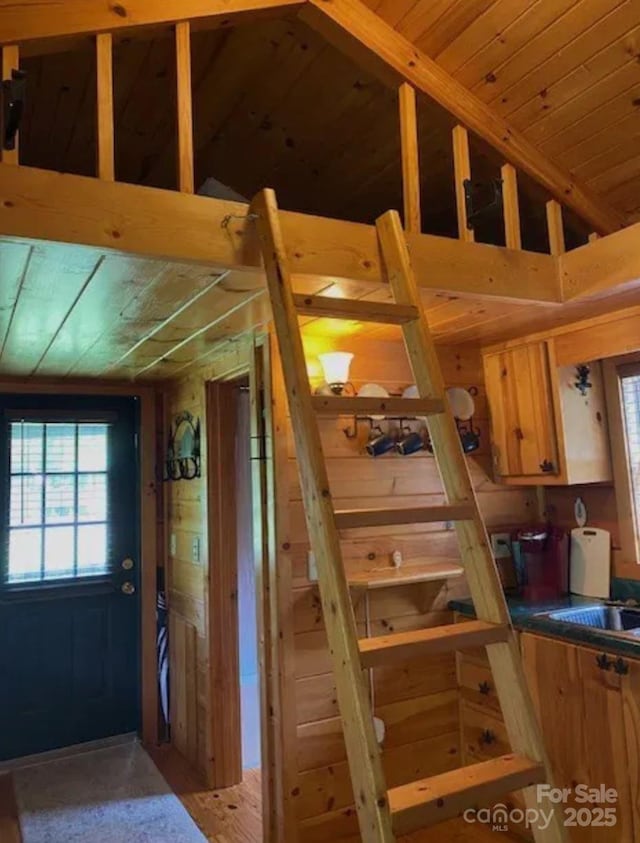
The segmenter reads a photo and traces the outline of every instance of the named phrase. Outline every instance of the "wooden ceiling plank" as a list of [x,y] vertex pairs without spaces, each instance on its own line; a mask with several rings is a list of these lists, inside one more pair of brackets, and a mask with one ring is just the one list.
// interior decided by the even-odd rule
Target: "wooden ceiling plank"
[[550,251],[552,255],[558,256],[566,252],[563,222],[562,207],[556,200],[549,200],[546,204],[546,213]]
[[455,180],[455,188],[458,230],[458,236],[462,241],[471,242],[475,241],[475,234],[473,228],[468,227],[465,190],[464,181],[471,181],[471,169],[468,134],[466,129],[462,126],[455,126],[452,134]]
[[[20,56],[19,47],[14,44],[6,44],[1,50],[1,80],[8,80],[12,78],[13,71],[20,69]],[[16,135],[15,145],[14,149],[9,150],[4,148],[4,144],[0,144],[0,159],[3,163],[17,165],[19,162],[19,137]]]
[[[485,87],[489,105],[508,98],[511,90],[557,51],[569,47],[573,39],[590,26],[594,19],[602,17],[610,11],[612,0],[558,0],[551,4],[543,3],[537,4],[533,13],[538,22],[537,32],[529,37],[515,53],[511,53],[502,64],[494,68],[496,81]],[[613,0],[617,5],[625,0]]]
[[26,376],[32,375],[79,297],[99,267],[102,259],[94,250],[78,250],[63,244],[48,244],[44,246],[35,246],[26,271],[0,358],[0,372]]
[[[213,271],[238,268],[261,273],[261,260],[256,250],[254,225],[245,219],[248,210],[245,204],[115,182],[107,182],[24,167],[18,168],[0,164],[0,230],[9,238],[21,237],[62,242],[69,240],[82,245],[160,259],[205,264]],[[515,252],[491,245],[466,243],[425,234],[408,236],[416,271],[423,288],[470,295],[521,299],[551,303],[559,301],[555,262],[547,256],[531,252]],[[374,227],[289,212],[281,213],[294,273],[328,277],[349,278],[377,285],[382,281]],[[515,273],[523,287],[514,292],[512,281]]]
[[638,14],[632,3],[623,3],[602,19],[595,21],[592,26],[572,41],[570,50],[560,50],[540,65],[511,91],[504,114],[517,125],[525,128],[548,111],[565,103],[596,79],[607,75],[630,60],[634,51],[629,46],[638,33]]
[[415,40],[417,46],[433,58],[437,57],[448,44],[462,33],[476,17],[480,15],[493,5],[496,0],[458,0],[454,2],[450,0],[448,9]]
[[567,150],[558,153],[557,158],[564,166],[580,168],[588,165],[590,161],[606,159],[608,152],[618,144],[620,138],[626,139],[634,136],[634,132],[639,132],[637,111],[623,116],[611,124],[605,125],[598,131],[577,144],[570,146]]
[[421,233],[421,189],[416,94],[415,89],[407,83],[402,83],[399,88],[399,114],[401,141],[402,171],[404,214],[404,224],[405,230],[415,233]]
[[234,22],[241,17],[245,20],[266,11],[282,12],[300,6],[301,0],[181,0],[178,15],[174,5],[158,0],[127,0],[127,5],[88,3],[84,0],[27,0],[18,4],[10,0],[0,0],[0,44],[19,43],[25,41],[83,34],[94,34],[104,31],[114,32],[123,28],[163,24],[173,24],[181,20],[208,19],[221,18],[223,22]]
[[175,28],[176,65],[177,99],[178,167],[178,187],[181,192],[194,193],[193,115],[192,101],[191,46],[191,27],[189,21],[180,21]]
[[0,359],[13,318],[16,306],[33,251],[33,246],[28,244],[8,242],[0,242],[0,271],[2,298],[2,304],[0,308]]
[[361,56],[363,52],[377,57],[387,73],[390,67],[403,79],[433,98],[512,163],[564,202],[597,231],[606,232],[615,230],[624,224],[624,220],[601,199],[573,181],[568,174],[559,168],[518,132],[425,55],[419,51],[356,0],[309,0],[300,13],[307,22],[316,27],[340,48],[350,54]]
[[533,138],[534,142],[543,145],[554,145],[554,137],[566,127],[569,127],[592,113],[594,101],[603,103],[603,112],[600,119],[607,121],[607,104],[621,92],[630,91],[628,100],[629,110],[638,107],[632,105],[638,85],[638,60],[634,59],[625,63],[616,71],[602,78],[594,80],[593,84],[582,89],[581,93],[529,127],[526,136]]
[[97,99],[97,170],[98,178],[109,181],[113,181],[115,177],[114,136],[113,91],[113,80],[112,37],[110,33],[100,33],[96,37]]
[[503,196],[503,209],[505,232],[505,241],[507,248],[516,249],[522,249],[519,202],[518,195],[517,172],[511,164],[505,164],[501,169],[502,186]]

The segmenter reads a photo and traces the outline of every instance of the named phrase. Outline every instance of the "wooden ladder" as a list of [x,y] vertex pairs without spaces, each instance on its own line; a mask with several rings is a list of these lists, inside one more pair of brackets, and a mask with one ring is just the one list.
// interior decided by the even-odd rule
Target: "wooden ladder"
[[[308,531],[317,566],[320,592],[361,835],[364,843],[391,843],[395,837],[461,814],[467,808],[523,788],[528,808],[537,806],[534,784],[550,781],[549,768],[521,665],[518,647],[452,413],[449,407],[436,351],[421,304],[399,215],[390,210],[375,223],[384,265],[396,304],[386,304],[294,294],[274,191],[264,189],[253,201],[282,363],[294,436]],[[513,753],[387,790],[363,669],[458,648],[486,646]],[[359,640],[341,553],[339,530],[347,528],[455,520],[461,556],[476,611],[477,621]],[[368,415],[427,416],[430,437],[448,501],[443,507],[334,511],[316,413],[356,413]],[[416,399],[332,397],[311,395],[298,318],[301,313],[401,325],[420,397]],[[546,830],[535,830],[536,843],[559,843],[566,840],[559,811]]]

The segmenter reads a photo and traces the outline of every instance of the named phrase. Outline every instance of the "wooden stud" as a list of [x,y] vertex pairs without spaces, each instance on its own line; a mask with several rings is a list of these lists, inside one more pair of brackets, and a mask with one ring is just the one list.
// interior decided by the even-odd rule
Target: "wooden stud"
[[97,174],[99,179],[106,181],[114,181],[115,175],[114,146],[113,82],[112,35],[108,33],[101,33],[96,36],[97,107]]
[[283,239],[275,196],[272,190],[265,190],[253,199],[252,211],[258,214],[258,227],[269,285],[274,321],[276,325],[288,395],[299,470],[304,488],[309,490],[306,500],[308,531],[317,562],[320,590],[329,645],[334,655],[334,672],[363,843],[394,843],[384,777],[372,719],[367,689],[360,666],[356,626],[343,565],[340,543],[334,521],[333,506],[319,432],[314,415],[302,342],[293,299],[288,258]]
[[177,104],[178,162],[178,187],[181,192],[194,193],[193,123],[192,104],[191,55],[191,26],[189,21],[183,21],[176,24],[175,31],[176,56]]
[[519,205],[517,181],[517,172],[513,165],[507,163],[502,166],[501,170],[504,214],[505,238],[505,243],[507,248],[520,250],[522,247]]
[[558,256],[562,254],[566,251],[562,215],[562,207],[556,200],[552,199],[546,203],[546,211],[550,253],[554,256]]
[[[7,45],[2,48],[2,80],[6,80],[11,78],[12,71],[19,68],[19,48],[15,45]],[[0,161],[7,164],[16,165],[19,163],[19,136],[17,136],[14,150],[4,150],[0,144]]]
[[421,233],[420,169],[419,160],[419,146],[416,92],[414,87],[405,82],[400,85],[398,94],[399,98],[399,110],[401,145],[404,216],[405,231],[415,233]]
[[471,179],[471,172],[468,135],[466,128],[462,126],[455,126],[452,134],[453,144],[454,170],[456,202],[459,239],[468,242],[473,242],[475,238],[474,230],[467,227],[467,219],[464,182]]

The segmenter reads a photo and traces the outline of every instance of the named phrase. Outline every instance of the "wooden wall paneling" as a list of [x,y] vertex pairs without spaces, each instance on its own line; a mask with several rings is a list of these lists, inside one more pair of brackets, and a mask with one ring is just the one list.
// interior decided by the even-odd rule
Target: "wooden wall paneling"
[[421,233],[421,213],[419,143],[418,134],[416,92],[415,88],[405,82],[400,85],[398,93],[401,142],[403,190],[404,208],[404,225],[406,230],[415,233]]
[[15,793],[13,777],[11,773],[0,774],[0,838],[6,843],[22,843],[22,837],[19,818],[19,811]]
[[229,488],[235,488],[236,475],[235,450],[228,437],[228,431],[235,431],[237,409],[234,383],[213,382],[206,385],[206,428],[207,448],[206,475],[209,561],[208,572],[208,617],[210,712],[211,754],[210,785],[216,789],[231,786],[242,782],[239,657],[238,581],[235,494],[229,494]]
[[[1,48],[1,80],[7,80],[11,79],[13,70],[18,70],[20,66],[20,58],[19,47],[16,45],[6,45]],[[0,144],[0,159],[3,163],[17,165],[19,162],[19,135],[16,135],[15,148],[11,150],[4,149],[4,143]]]
[[550,251],[552,255],[559,256],[565,252],[565,242],[562,213],[562,207],[557,201],[552,199],[546,203],[546,210],[548,231]]
[[514,167],[510,164],[504,164],[501,169],[504,210],[505,242],[507,248],[516,249],[522,249],[519,201],[518,196],[517,173]]
[[178,187],[181,192],[194,193],[194,167],[193,134],[191,55],[191,25],[189,21],[181,21],[176,24],[175,30],[177,95],[178,169]]
[[99,33],[96,37],[96,67],[97,89],[97,175],[101,180],[113,181],[115,176],[113,91],[113,45],[111,33]]
[[468,242],[473,242],[475,238],[474,230],[467,227],[467,220],[464,181],[471,179],[471,169],[468,134],[466,128],[462,126],[455,126],[452,132],[454,161],[456,202],[458,226],[458,239]]

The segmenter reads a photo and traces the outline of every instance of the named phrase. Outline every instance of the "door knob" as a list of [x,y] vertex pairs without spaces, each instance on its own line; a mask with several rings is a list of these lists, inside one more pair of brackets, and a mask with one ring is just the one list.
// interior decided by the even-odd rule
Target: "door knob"
[[130,581],[125,581],[121,587],[121,591],[126,595],[132,595],[136,591],[134,583]]

